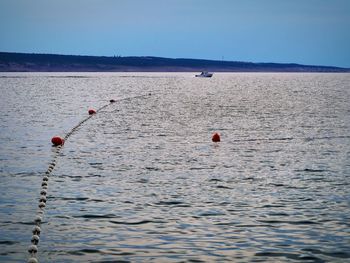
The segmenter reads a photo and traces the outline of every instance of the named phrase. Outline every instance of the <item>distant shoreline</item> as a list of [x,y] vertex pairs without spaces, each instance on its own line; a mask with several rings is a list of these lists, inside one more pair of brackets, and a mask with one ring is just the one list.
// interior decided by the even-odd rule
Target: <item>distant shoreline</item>
[[350,72],[350,68],[345,68],[328,66],[306,65],[291,63],[260,63],[210,60],[177,58],[177,59],[157,57],[122,57],[88,56],[66,55],[44,54],[12,53],[14,52],[0,52],[0,72],[199,72],[201,71],[224,72],[316,72],[333,73]]

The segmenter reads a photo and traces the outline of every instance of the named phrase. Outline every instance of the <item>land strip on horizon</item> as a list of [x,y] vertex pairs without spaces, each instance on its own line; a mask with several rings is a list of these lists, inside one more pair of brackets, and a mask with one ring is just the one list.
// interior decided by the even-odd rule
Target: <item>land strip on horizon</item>
[[104,56],[56,55],[58,54],[36,54],[8,52],[0,52],[0,72],[194,72],[201,71],[224,72],[350,72],[350,68],[345,68],[329,66],[305,65],[293,63],[256,63],[250,62],[228,61],[197,59],[175,58],[169,58],[146,56],[114,56],[110,57]]

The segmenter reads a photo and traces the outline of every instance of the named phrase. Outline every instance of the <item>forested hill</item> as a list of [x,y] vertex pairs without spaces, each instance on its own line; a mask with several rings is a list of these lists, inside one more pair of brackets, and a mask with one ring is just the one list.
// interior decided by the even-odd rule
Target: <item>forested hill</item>
[[122,57],[88,56],[66,55],[42,54],[12,53],[6,52],[0,52],[0,71],[3,72],[133,72],[196,72],[200,71],[225,72],[350,72],[350,68],[344,68],[324,66],[315,66],[295,64],[269,63],[259,63],[194,59],[177,58],[177,59],[157,57]]

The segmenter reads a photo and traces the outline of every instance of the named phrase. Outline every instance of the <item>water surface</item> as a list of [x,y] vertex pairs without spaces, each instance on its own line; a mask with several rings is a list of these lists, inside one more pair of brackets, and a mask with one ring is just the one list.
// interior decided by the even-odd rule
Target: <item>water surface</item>
[[[195,78],[188,73],[0,73],[0,83],[2,113],[0,119],[0,262],[22,262],[28,258],[27,248],[30,244],[31,232],[38,202],[42,177],[54,155],[49,139],[56,134],[63,136],[80,121],[87,117],[87,109],[103,107],[112,98],[123,99],[107,107],[85,123],[69,138],[61,152],[49,182],[48,197],[38,254],[39,262],[301,262],[350,262],[350,192],[350,74],[216,74],[210,79]],[[216,131],[220,132],[222,142],[211,143],[211,134]]]

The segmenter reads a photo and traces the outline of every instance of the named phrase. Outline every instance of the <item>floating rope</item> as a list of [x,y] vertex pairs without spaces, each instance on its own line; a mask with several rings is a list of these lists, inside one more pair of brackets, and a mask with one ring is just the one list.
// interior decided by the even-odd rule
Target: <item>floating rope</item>
[[[49,178],[57,162],[57,159],[61,150],[63,146],[63,142],[62,144],[55,146],[55,149],[52,161],[49,164],[48,168],[44,174],[42,179],[40,195],[39,201],[38,208],[34,221],[35,225],[32,231],[31,245],[29,246],[28,251],[31,257],[28,259],[28,263],[38,263],[37,255],[38,251],[38,244],[40,240],[41,226],[46,205],[47,198],[48,184]],[[90,115],[81,121],[75,126],[65,135],[64,140],[65,141],[76,131],[80,128],[80,126],[94,116],[94,114],[99,112],[114,103],[118,101],[129,100],[148,96],[152,95],[149,93],[146,95],[142,95],[131,97],[129,97],[117,100],[111,99],[109,104],[104,105],[91,114],[89,110]]]

